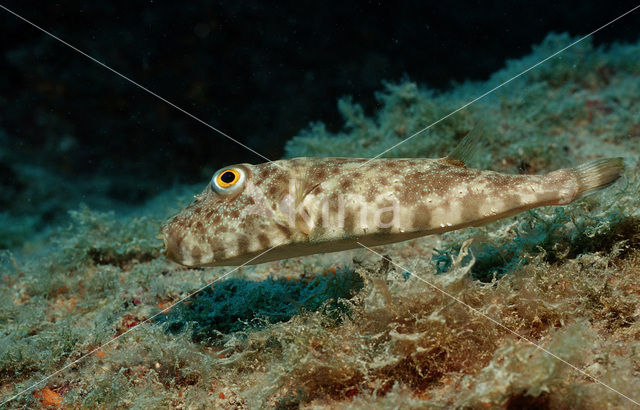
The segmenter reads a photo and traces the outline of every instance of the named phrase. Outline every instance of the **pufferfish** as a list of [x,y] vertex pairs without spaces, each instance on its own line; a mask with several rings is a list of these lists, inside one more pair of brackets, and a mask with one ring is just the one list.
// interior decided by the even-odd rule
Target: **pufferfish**
[[391,159],[327,158],[292,158],[254,165],[243,163],[222,168],[216,172],[204,190],[190,205],[166,222],[161,228],[168,258],[185,266],[232,266],[265,262],[312,254],[340,251],[365,246],[372,247],[484,224],[541,206],[568,204],[589,192],[610,185],[620,177],[624,169],[623,158],[598,159],[572,168],[561,169],[542,175],[514,175],[466,167],[466,163],[473,152],[478,138],[471,135],[466,137],[450,155],[440,159],[419,158]]

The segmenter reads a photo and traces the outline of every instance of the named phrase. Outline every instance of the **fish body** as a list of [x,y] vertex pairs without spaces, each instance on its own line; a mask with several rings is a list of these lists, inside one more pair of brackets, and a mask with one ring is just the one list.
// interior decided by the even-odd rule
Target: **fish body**
[[574,168],[561,169],[542,175],[513,175],[465,167],[463,149],[458,154],[438,159],[293,158],[255,165],[241,164],[221,169],[194,202],[164,224],[161,230],[168,258],[187,266],[227,266],[244,264],[249,261],[253,264],[311,254],[338,251],[360,247],[359,243],[368,246],[376,246],[483,224],[540,206],[568,204],[588,192],[615,182],[623,171],[623,161],[619,158],[597,160]]

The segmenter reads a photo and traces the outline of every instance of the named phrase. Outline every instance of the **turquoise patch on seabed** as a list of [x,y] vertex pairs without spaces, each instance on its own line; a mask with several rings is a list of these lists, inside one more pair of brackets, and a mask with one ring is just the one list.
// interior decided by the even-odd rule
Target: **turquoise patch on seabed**
[[344,302],[363,288],[363,279],[352,270],[345,268],[332,273],[294,280],[268,278],[260,282],[234,278],[217,283],[189,299],[187,304],[181,303],[157,321],[166,324],[168,332],[177,332],[184,331],[188,323],[194,341],[212,342],[222,334],[251,330],[261,328],[270,323],[285,322],[295,315],[307,311],[321,311],[330,318],[339,321],[343,314],[348,314],[350,309],[348,304]]

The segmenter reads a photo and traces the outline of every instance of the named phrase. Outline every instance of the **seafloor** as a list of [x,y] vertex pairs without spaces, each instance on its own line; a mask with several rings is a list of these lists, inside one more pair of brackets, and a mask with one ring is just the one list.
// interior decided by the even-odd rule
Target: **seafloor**
[[[640,401],[640,181],[638,177],[640,138],[640,43],[594,48],[587,39],[386,154],[395,157],[436,157],[445,155],[466,132],[480,124],[486,135],[471,166],[513,173],[540,173],[601,157],[624,156],[628,171],[618,183],[565,207],[538,209],[487,225],[378,248],[402,269],[365,250],[310,256],[242,268],[162,315],[135,328],[143,321],[227,272],[228,268],[188,269],[167,261],[156,236],[159,225],[188,202],[201,187],[175,187],[129,213],[98,212],[83,206],[69,211],[72,223],[35,235],[27,219],[17,221],[1,213],[0,232],[5,250],[0,251],[0,396],[3,401],[28,388],[5,407],[136,408],[254,408],[265,407],[292,408],[627,408]],[[338,134],[328,133],[322,123],[314,124],[287,143],[287,156],[373,156],[574,41],[566,35],[549,35],[528,57],[510,62],[486,82],[458,84],[448,92],[435,92],[408,81],[384,86],[378,96],[380,108],[375,117],[366,117],[356,101],[344,99],[338,103],[346,124]],[[114,342],[33,387],[39,381],[133,327]],[[475,313],[461,301],[492,319]]]

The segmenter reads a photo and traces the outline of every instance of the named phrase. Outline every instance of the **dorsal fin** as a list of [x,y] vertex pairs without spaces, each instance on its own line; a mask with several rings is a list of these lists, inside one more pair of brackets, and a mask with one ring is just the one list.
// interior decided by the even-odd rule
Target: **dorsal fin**
[[468,163],[476,152],[482,137],[482,133],[479,127],[474,127],[458,144],[450,154],[445,159],[449,162],[455,164],[461,162],[463,166]]

